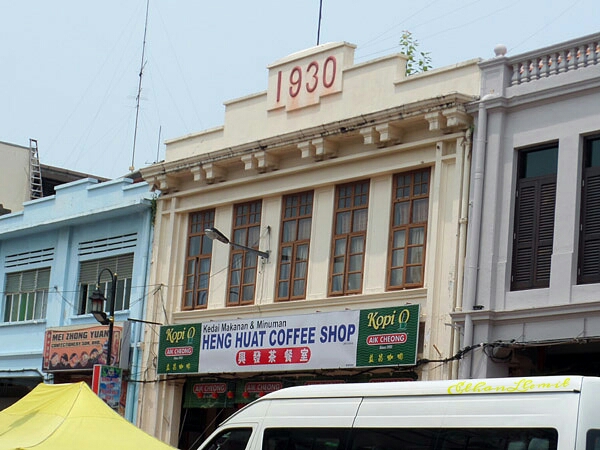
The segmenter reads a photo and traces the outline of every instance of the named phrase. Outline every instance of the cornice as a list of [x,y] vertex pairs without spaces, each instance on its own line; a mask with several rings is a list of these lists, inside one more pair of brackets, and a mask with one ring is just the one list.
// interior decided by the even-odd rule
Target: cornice
[[472,97],[457,93],[453,93],[392,108],[287,133],[256,141],[249,142],[208,153],[196,155],[174,161],[162,162],[140,170],[143,178],[156,189],[165,193],[177,186],[177,177],[193,177],[194,181],[203,181],[207,184],[223,181],[227,175],[224,166],[232,162],[241,161],[247,170],[254,170],[260,174],[278,169],[278,151],[292,148],[298,150],[303,158],[311,158],[317,161],[337,157],[338,140],[348,136],[355,136],[363,139],[365,144],[373,144],[380,148],[402,143],[402,133],[401,126],[403,121],[419,119],[428,122],[429,130],[447,133],[466,128],[470,125],[471,119],[464,108],[467,103],[473,101]]
[[450,314],[454,322],[463,323],[468,314],[474,323],[493,322],[497,324],[528,321],[544,321],[576,316],[587,317],[600,314],[600,301],[572,304],[565,304],[546,306],[536,308],[532,308],[500,311],[491,310],[455,311]]

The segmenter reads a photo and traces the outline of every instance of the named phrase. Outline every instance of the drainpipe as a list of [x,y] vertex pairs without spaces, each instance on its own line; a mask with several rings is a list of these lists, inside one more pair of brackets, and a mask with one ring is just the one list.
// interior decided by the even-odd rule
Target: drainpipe
[[[462,199],[460,209],[458,254],[456,274],[463,274],[465,261],[468,219],[469,205],[469,195],[470,171],[472,156],[472,138],[473,130],[471,127],[465,132],[465,136],[462,144],[463,148],[463,162],[461,172],[462,183],[461,194]],[[458,275],[456,285],[455,302],[454,311],[462,311],[462,306],[464,278]],[[453,350],[452,354],[457,354],[460,349],[460,333],[453,327]],[[459,364],[457,361],[452,367],[452,379],[457,379]]]
[[[479,262],[479,254],[481,235],[481,223],[482,219],[484,174],[487,132],[487,113],[484,102],[494,95],[486,95],[479,101],[476,136],[474,143],[473,156],[473,168],[471,207],[471,211],[469,215],[469,221],[466,256],[465,261],[464,290],[462,307],[465,315],[463,349],[473,345],[473,324],[471,315],[475,304],[477,287],[477,281]],[[472,355],[469,351],[464,356],[459,368],[459,378],[466,379],[472,377]]]
[[[152,247],[154,230],[151,215],[149,212],[145,219],[145,225],[148,230],[148,236],[146,241],[147,247],[146,257],[143,266],[144,277],[143,296],[144,299],[141,306],[140,317],[145,320],[146,311],[147,311],[148,296],[149,268],[153,249]],[[135,327],[134,346],[132,354],[132,358],[131,369],[137,368],[137,374],[131,371],[130,375],[134,374],[136,378],[140,377],[143,360],[143,354],[139,346],[143,339],[144,323],[134,323]],[[128,390],[126,415],[132,424],[137,425],[138,416],[139,396],[140,391],[139,387],[140,383],[130,383]]]

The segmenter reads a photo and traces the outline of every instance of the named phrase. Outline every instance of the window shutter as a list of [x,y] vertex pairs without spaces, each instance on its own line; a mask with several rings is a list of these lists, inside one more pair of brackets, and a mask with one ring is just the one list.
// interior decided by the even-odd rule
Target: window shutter
[[[98,275],[100,271],[106,268],[117,274],[119,279],[127,279],[132,277],[134,255],[131,253],[123,255],[95,260],[82,262],[80,264],[80,269],[79,280],[80,284],[95,284],[98,280]],[[111,277],[107,270],[102,273],[101,281],[110,281]]]
[[6,293],[17,293],[20,291],[21,279],[21,272],[17,272],[19,273],[14,273],[6,275],[6,287],[5,289]]
[[512,272],[512,290],[549,287],[553,242],[554,223],[556,192],[556,179],[554,175],[540,178],[520,180],[515,217],[515,236]]
[[46,268],[8,274],[6,277],[6,293],[32,292],[36,290],[47,289],[49,288],[50,268]]
[[553,178],[552,180],[540,181],[540,185],[538,225],[538,235],[536,253],[536,257],[533,287],[549,287],[551,267],[551,259],[553,247],[554,218],[555,214],[556,186],[556,182]]
[[584,188],[582,197],[581,214],[580,249],[579,262],[579,272],[578,283],[596,283],[600,282],[600,167],[595,167],[586,170],[584,177]]
[[512,290],[525,289],[531,286],[532,282],[532,274],[531,270],[533,266],[535,217],[535,208],[536,204],[535,193],[535,183],[528,181],[521,181],[517,199],[517,207],[515,213],[515,237],[513,257]]

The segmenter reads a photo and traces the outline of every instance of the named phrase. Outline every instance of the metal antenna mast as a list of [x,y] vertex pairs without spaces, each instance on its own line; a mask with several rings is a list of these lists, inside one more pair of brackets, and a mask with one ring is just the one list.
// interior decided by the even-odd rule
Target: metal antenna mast
[[317,40],[316,44],[319,45],[320,41],[321,22],[322,14],[322,0],[320,0],[319,5],[319,12],[318,23]]
[[159,126],[158,141],[157,146],[157,150],[155,163],[157,163],[159,161],[159,157],[161,136],[162,126]]
[[149,0],[147,0],[145,20],[143,43],[142,52],[141,62],[139,74],[139,78],[138,89],[136,99],[136,109],[135,124],[133,142],[132,158],[131,165],[129,168],[130,172],[135,170],[134,164],[136,144],[137,136],[138,122],[140,106],[140,101],[142,86],[142,81],[143,71],[145,64],[144,57],[145,59],[145,51],[147,30],[148,20]]

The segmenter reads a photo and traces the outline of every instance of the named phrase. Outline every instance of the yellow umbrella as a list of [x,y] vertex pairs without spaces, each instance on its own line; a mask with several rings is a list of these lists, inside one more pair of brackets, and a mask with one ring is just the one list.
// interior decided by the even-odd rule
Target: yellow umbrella
[[27,395],[14,404],[0,412],[0,450],[16,450],[25,449],[48,450],[95,449],[108,450],[122,449],[167,450],[173,448],[136,427],[111,409],[84,382],[63,384],[40,384]]

